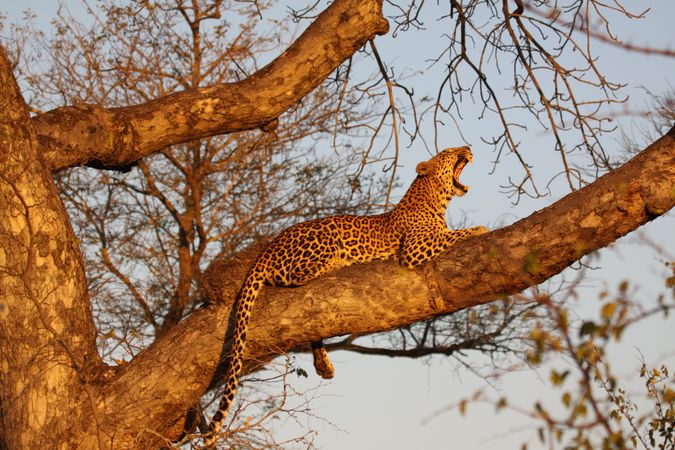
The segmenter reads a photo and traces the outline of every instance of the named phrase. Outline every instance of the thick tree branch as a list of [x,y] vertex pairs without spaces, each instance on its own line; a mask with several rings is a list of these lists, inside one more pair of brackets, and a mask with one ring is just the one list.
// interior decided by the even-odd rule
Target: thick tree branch
[[[588,253],[606,245],[671,209],[675,203],[675,128],[624,166],[548,207],[512,225],[457,245],[419,271],[405,270],[392,261],[353,266],[323,277],[303,287],[291,289],[267,289],[256,306],[249,334],[248,358],[251,365],[317,339],[346,334],[365,334],[392,329],[494,300],[546,280]],[[106,424],[106,433],[115,433],[118,440],[125,436],[139,437],[139,420],[148,431],[142,439],[152,440],[156,433],[171,435],[171,427],[179,418],[180,413],[196,402],[209,382],[222,351],[225,330],[233,295],[255,251],[232,264],[214,265],[204,283],[215,301],[222,295],[222,303],[194,314],[128,364],[102,392],[101,400],[111,421]]]
[[218,134],[268,127],[285,111],[300,100],[322,82],[345,60],[352,56],[365,42],[388,31],[388,23],[381,14],[382,0],[335,0],[289,48],[268,65],[240,82],[223,84],[176,93],[141,105],[109,109],[92,105],[82,105],[60,108],[34,117],[33,122],[48,165],[53,173],[68,167],[80,165],[110,169],[124,169],[167,146]]

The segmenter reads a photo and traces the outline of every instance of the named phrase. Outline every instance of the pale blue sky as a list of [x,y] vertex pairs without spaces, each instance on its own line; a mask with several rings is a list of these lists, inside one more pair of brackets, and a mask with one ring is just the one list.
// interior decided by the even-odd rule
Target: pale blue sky
[[[352,449],[459,449],[496,450],[520,448],[522,442],[527,441],[530,449],[540,448],[533,429],[516,433],[529,421],[503,413],[495,416],[493,407],[470,407],[467,418],[461,418],[457,412],[445,413],[423,424],[433,413],[485,386],[484,381],[440,358],[430,361],[395,359],[357,355],[345,352],[335,352],[330,355],[336,367],[336,379],[322,383],[312,372],[308,357],[298,357],[311,376],[307,379],[293,379],[293,386],[299,390],[312,389],[320,385],[311,404],[313,413],[333,423],[333,427],[312,419],[307,426],[318,432],[315,443],[326,450]],[[473,145],[476,163],[466,169],[463,180],[473,188],[468,195],[452,202],[449,213],[453,218],[464,212],[471,223],[491,225],[510,223],[550,204],[554,198],[523,202],[515,208],[499,190],[512,167],[508,161],[489,177],[491,153],[478,140],[486,125],[473,117],[466,117],[462,125],[463,133]],[[593,273],[594,286],[613,288],[623,278],[631,279],[640,286],[638,294],[647,301],[661,290],[665,268],[650,252],[636,244],[638,233],[644,233],[666,247],[671,255],[675,253],[675,242],[672,238],[675,222],[672,212],[620,240],[616,246],[602,251],[601,268]],[[627,52],[597,43],[600,66],[616,81],[628,83],[629,105],[632,110],[645,110],[648,101],[641,86],[660,94],[675,84],[675,59]],[[650,363],[665,355],[674,360],[675,327],[658,319],[636,327],[624,337],[622,348],[616,349],[617,363],[626,375],[639,366],[638,347]],[[641,8],[650,3],[652,10],[642,21],[620,22],[615,29],[627,42],[675,49],[675,35],[672,31],[672,19],[675,15],[675,1],[661,0],[649,2],[628,1],[626,5]],[[430,22],[429,31],[422,33],[404,33],[394,39],[390,34],[376,39],[382,57],[398,69],[404,67],[426,67],[425,59],[435,56],[431,51],[439,30]],[[496,386],[495,396],[507,395],[512,400],[521,399],[526,407],[547,391],[547,371],[541,369],[540,374],[528,371],[510,375]],[[20,11],[29,5],[45,24],[54,12],[56,1],[31,1],[0,5],[0,11],[7,11],[10,19],[20,17]],[[415,164],[428,156],[424,150],[405,152],[399,172],[404,187],[412,180]],[[577,312],[580,316],[596,314],[599,305],[592,287],[583,292]],[[440,75],[429,72],[407,80],[420,94],[428,86],[435,86],[434,79]],[[542,145],[541,131],[537,130],[523,145],[526,152],[533,153],[535,146]],[[453,146],[461,143],[456,132],[448,125],[443,146]],[[279,436],[290,435],[298,428],[289,421],[279,425]],[[637,117],[620,118],[622,126],[630,127]],[[541,171],[551,170],[542,163]]]

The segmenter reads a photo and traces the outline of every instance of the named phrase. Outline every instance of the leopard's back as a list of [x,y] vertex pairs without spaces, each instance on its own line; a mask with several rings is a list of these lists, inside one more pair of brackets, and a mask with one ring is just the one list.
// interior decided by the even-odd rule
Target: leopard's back
[[268,283],[279,286],[295,286],[304,284],[328,271],[337,269],[348,265],[392,257],[396,252],[400,243],[401,234],[391,227],[389,214],[374,216],[341,215],[312,220],[295,225],[287,229],[271,242],[259,258],[259,264],[265,268]]

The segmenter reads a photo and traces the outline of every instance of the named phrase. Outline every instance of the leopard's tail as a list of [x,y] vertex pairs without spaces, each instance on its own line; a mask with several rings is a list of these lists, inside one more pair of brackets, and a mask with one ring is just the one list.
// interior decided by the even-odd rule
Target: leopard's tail
[[243,283],[236,297],[236,315],[232,340],[232,344],[225,381],[224,392],[217,410],[213,417],[209,426],[209,433],[204,439],[203,448],[211,448],[215,442],[226,418],[235,396],[238,385],[238,379],[243,367],[243,357],[245,349],[248,325],[253,306],[265,282],[265,272],[254,264]]

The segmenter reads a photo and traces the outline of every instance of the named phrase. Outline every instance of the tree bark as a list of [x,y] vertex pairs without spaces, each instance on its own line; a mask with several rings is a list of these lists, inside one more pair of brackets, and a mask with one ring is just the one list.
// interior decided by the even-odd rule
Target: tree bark
[[37,141],[29,119],[28,110],[11,72],[11,67],[4,50],[0,47],[0,180],[0,346],[2,353],[0,359],[3,444],[8,448],[54,448],[54,442],[72,442],[85,432],[86,416],[97,417],[91,383],[103,368],[98,356],[81,254],[67,215],[51,177],[40,158]]
[[53,173],[68,167],[83,165],[99,168],[125,170],[141,159],[167,146],[215,135],[259,128],[272,129],[280,115],[319,85],[341,64],[355,53],[365,42],[388,31],[388,23],[382,15],[382,0],[337,0],[316,18],[303,34],[284,52],[268,65],[244,80],[180,92],[141,105],[108,109],[93,105],[79,105],[59,108],[34,117],[33,122],[48,165]]

